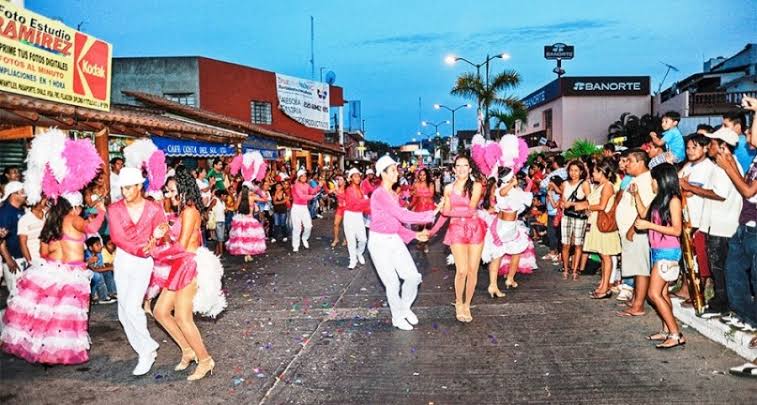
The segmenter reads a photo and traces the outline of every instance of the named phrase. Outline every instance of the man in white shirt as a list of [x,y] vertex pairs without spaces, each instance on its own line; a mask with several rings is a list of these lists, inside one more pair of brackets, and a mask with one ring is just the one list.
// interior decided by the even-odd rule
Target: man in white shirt
[[[700,192],[705,199],[700,231],[706,234],[707,255],[714,288],[714,295],[708,302],[708,307],[701,316],[706,319],[720,316],[729,310],[726,287],[725,271],[724,267],[728,253],[728,245],[739,225],[739,216],[741,212],[743,201],[733,183],[722,168],[715,166],[712,171],[707,188],[693,191],[695,193]],[[708,148],[708,156],[713,159],[717,157],[720,149],[727,148],[732,154],[738,142],[738,135],[732,130],[724,127],[711,134],[706,134],[710,141]],[[739,165],[739,171],[743,176],[743,170]]]
[[701,221],[704,214],[705,199],[710,198],[720,199],[721,198],[712,192],[710,182],[715,165],[709,158],[707,154],[710,142],[709,138],[703,134],[695,134],[688,137],[686,141],[686,153],[688,161],[679,172],[680,181],[682,190],[686,193],[686,204],[690,223],[693,228],[698,229],[701,227]]
[[[640,316],[645,314],[645,304],[651,271],[649,242],[647,233],[636,233],[633,224],[639,215],[634,198],[630,192],[624,192],[616,209],[616,220],[621,238],[622,278],[634,277],[634,293],[630,306],[617,315],[621,316]],[[641,149],[634,149],[629,152],[626,168],[626,173],[634,178],[629,185],[629,190],[634,189],[640,196],[645,206],[649,206],[655,195],[652,189],[652,179],[648,167],[649,155]]]
[[110,162],[111,167],[110,172],[110,199],[111,203],[119,200],[123,198],[119,184],[119,174],[124,165],[124,159],[120,157],[113,157]]
[[40,234],[44,226],[47,209],[47,198],[41,198],[43,199],[30,209],[19,219],[18,226],[18,234],[21,250],[24,257],[28,263],[34,263],[40,261]]

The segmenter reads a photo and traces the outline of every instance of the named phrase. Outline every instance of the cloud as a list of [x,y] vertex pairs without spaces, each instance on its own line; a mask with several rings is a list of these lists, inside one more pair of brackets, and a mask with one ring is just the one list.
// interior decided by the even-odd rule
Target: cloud
[[452,43],[458,42],[466,48],[477,45],[499,43],[510,41],[524,42],[562,35],[606,28],[614,26],[618,23],[612,20],[590,19],[575,20],[557,23],[506,28],[463,34],[458,34],[449,32],[437,33],[419,33],[381,37],[360,41],[354,44],[358,46],[389,46],[402,48],[406,51],[409,47],[415,50],[421,47],[434,47],[442,45],[448,46]]

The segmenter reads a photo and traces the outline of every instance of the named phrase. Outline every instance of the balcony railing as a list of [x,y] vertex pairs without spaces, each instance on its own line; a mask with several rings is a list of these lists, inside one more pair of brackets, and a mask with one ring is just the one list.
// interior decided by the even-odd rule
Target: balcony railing
[[744,95],[752,97],[757,97],[757,91],[748,91],[744,92],[707,92],[691,94],[689,101],[689,111],[690,115],[719,115],[738,108]]

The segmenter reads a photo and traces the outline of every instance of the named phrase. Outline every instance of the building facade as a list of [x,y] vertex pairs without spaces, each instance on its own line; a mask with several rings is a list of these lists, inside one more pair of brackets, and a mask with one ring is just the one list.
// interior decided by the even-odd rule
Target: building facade
[[[112,99],[113,104],[141,105],[141,102],[127,93],[136,91],[159,96],[177,103],[193,107],[250,123],[268,130],[320,144],[326,144],[326,131],[306,126],[289,117],[280,109],[276,85],[276,73],[237,64],[196,56],[184,57],[139,57],[113,58]],[[312,168],[316,163],[320,165],[335,158],[330,149],[307,148],[294,146],[280,148],[281,158]],[[329,85],[329,106],[339,110],[344,105],[343,88]]]
[[591,77],[563,77],[555,80],[525,97],[521,100],[528,109],[527,122],[518,122],[515,127],[515,134],[525,138],[530,147],[537,147],[553,141],[557,149],[566,150],[577,140],[582,139],[603,145],[608,139],[608,127],[624,113],[629,113],[639,116],[651,113],[650,78],[647,76],[593,76]]

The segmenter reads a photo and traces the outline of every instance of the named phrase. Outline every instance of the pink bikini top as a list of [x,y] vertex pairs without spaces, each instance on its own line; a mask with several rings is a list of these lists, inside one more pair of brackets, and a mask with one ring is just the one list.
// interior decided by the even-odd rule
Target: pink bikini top
[[470,198],[459,194],[453,189],[450,195],[450,200],[451,210],[462,209],[469,209],[470,202]]

